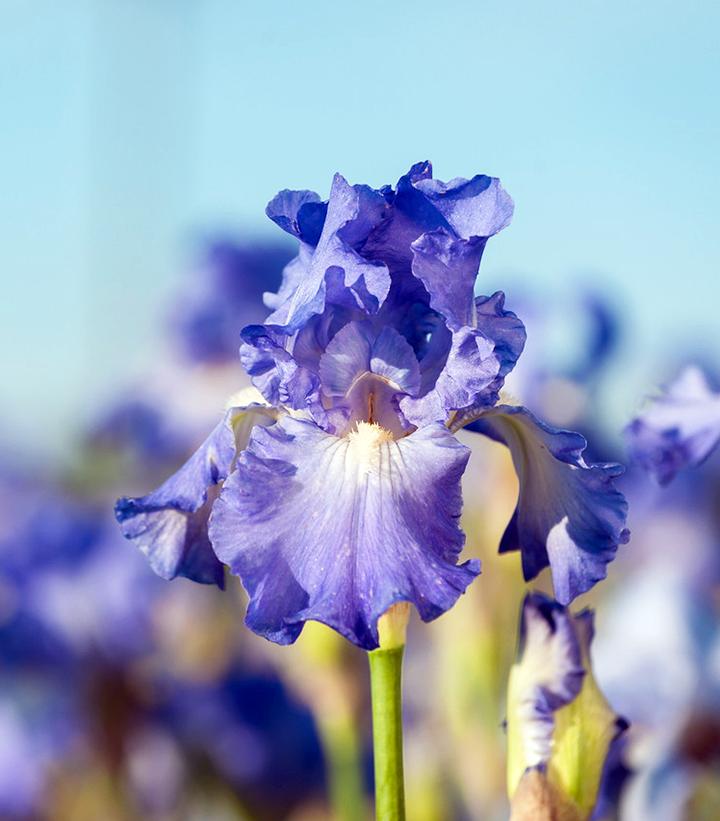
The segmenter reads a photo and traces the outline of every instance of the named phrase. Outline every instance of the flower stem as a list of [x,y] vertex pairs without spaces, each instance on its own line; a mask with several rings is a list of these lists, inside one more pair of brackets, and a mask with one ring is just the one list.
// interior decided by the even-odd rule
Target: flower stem
[[374,650],[369,653],[372,706],[376,816],[377,821],[405,821],[403,766],[403,750],[401,696],[401,674],[404,645]]

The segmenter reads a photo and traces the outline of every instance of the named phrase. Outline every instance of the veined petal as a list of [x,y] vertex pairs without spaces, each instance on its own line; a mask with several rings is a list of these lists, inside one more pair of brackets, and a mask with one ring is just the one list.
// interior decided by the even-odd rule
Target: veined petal
[[444,316],[449,328],[454,331],[473,324],[474,286],[486,238],[474,237],[468,240],[454,238],[449,232],[442,228],[424,234],[412,244],[412,273],[422,281],[430,296],[430,306]]
[[513,203],[496,178],[478,175],[471,179],[457,178],[447,183],[432,179],[432,168],[429,162],[415,164],[398,182],[396,193],[390,189],[385,193],[391,206],[387,217],[370,233],[362,251],[386,260],[395,273],[403,275],[412,260],[411,244],[427,233],[440,230],[457,239],[466,240],[477,238],[484,241],[508,225],[512,217]]
[[480,296],[475,299],[475,319],[477,328],[489,339],[493,341],[495,346],[494,353],[500,364],[498,375],[500,380],[496,387],[498,391],[502,385],[502,380],[513,369],[523,350],[526,340],[526,331],[523,323],[512,311],[506,310],[504,306],[505,296],[502,291],[498,291],[488,297]]
[[323,393],[328,396],[346,396],[355,381],[366,373],[371,373],[388,381],[400,391],[411,394],[418,392],[420,381],[419,365],[410,344],[393,328],[386,326],[379,332],[366,322],[350,322],[334,336],[320,360],[319,371]]
[[521,550],[525,580],[533,579],[545,567],[550,566],[556,599],[565,605],[606,576],[606,565],[614,558],[618,545],[629,541],[629,532],[625,527],[627,504],[624,497],[614,486],[614,479],[624,471],[619,464],[586,464],[581,455],[587,444],[581,434],[555,429],[537,419],[524,407],[498,406],[484,412],[468,429],[483,433],[507,445],[510,450],[520,483],[518,504],[501,541],[500,552]]
[[[335,174],[321,233],[304,269],[304,277],[293,277],[294,290],[269,318],[268,322],[283,328],[288,333],[298,330],[315,314],[321,313],[326,303],[328,276],[337,285],[339,280],[357,305],[369,313],[376,312],[386,297],[390,287],[390,275],[386,266],[381,262],[367,259],[356,252],[353,246],[362,242],[372,229],[382,221],[386,205],[383,195],[367,186],[357,185],[351,187],[341,175]],[[273,213],[286,207],[273,206]],[[309,207],[304,203],[297,215]],[[306,233],[305,240],[311,239]]]
[[318,379],[313,373],[298,364],[294,357],[285,347],[288,337],[280,331],[269,326],[261,325],[250,325],[243,329],[241,335],[243,343],[240,349],[240,360],[254,385],[271,405],[284,405],[294,409],[302,409],[306,407],[309,398],[317,391]]
[[497,394],[491,390],[496,382],[501,364],[495,353],[494,343],[481,332],[467,326],[452,334],[450,349],[441,371],[436,378],[434,387],[423,396],[417,398],[410,396],[403,398],[400,404],[403,414],[413,424],[419,426],[434,421],[446,421],[452,412],[482,405],[492,406]]
[[132,540],[147,557],[152,568],[159,576],[168,579],[184,576],[195,581],[223,586],[223,568],[213,552],[207,534],[207,523],[211,507],[217,495],[216,487],[227,478],[238,450],[244,448],[254,424],[271,424],[276,417],[276,410],[260,405],[230,408],[211,434],[187,462],[157,489],[144,497],[119,499],[115,508],[116,517],[126,538]]
[[394,603],[405,600],[414,603],[423,619],[430,620],[448,610],[480,570],[477,560],[456,565],[465,538],[458,524],[461,508],[460,480],[470,453],[441,425],[431,425],[395,442],[380,426],[362,423],[350,435],[340,438],[328,434],[310,422],[285,417],[271,428],[257,428],[215,505],[210,523],[210,535],[216,553],[242,580],[251,598],[245,623],[255,632],[281,644],[295,641],[305,621],[313,619],[326,623],[366,650],[378,647],[377,618]]
[[479,408],[495,406],[506,375],[514,366],[524,346],[526,336],[523,324],[514,313],[504,308],[504,293],[498,292],[489,297],[475,297],[472,312],[473,326],[464,326],[450,334],[449,350],[443,354],[443,346],[448,343],[436,331],[432,336],[425,356],[420,363],[423,384],[429,382],[433,387],[416,398],[404,398],[401,409],[409,421],[418,426],[432,420],[447,420],[452,413],[464,414],[470,410],[476,415]]
[[484,175],[477,175],[470,179],[456,178],[445,183],[440,180],[428,178],[419,180],[413,184],[442,215],[457,235],[464,238],[479,237],[487,238],[496,234],[510,224],[515,206],[510,196],[503,188],[498,179]]
[[670,482],[681,468],[700,465],[717,446],[720,439],[720,393],[715,393],[711,390],[703,373],[696,367],[688,365],[666,392],[651,403],[626,429],[625,433],[630,456],[655,477],[660,484],[664,485]]
[[266,208],[266,215],[282,229],[305,243],[316,245],[320,237],[327,210],[327,203],[323,203],[317,193],[307,190],[290,190],[286,189],[279,192],[268,204]]

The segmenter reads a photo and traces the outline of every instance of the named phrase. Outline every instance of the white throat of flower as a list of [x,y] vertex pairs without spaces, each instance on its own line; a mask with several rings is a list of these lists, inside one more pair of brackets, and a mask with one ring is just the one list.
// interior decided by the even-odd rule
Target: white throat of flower
[[347,463],[356,466],[362,472],[369,473],[378,468],[380,458],[381,449],[384,445],[394,442],[393,433],[377,423],[360,421],[346,436],[347,448],[346,458]]

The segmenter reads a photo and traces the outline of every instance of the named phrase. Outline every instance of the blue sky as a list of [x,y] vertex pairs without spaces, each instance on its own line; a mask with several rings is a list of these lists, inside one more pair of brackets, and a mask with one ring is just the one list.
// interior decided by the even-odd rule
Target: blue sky
[[588,280],[609,291],[626,316],[628,333],[608,411],[618,421],[687,353],[705,350],[720,361],[718,192],[720,188],[720,113],[718,103],[720,7],[710,2],[464,3],[325,2],[254,4],[220,0],[111,0],[26,3],[6,0],[0,32],[0,103],[2,110],[0,241],[4,289],[0,310],[5,387],[0,415],[7,436],[32,435],[37,446],[58,449],[99,402],[144,368],[156,349],[162,300],[188,262],[194,237],[219,227],[248,232],[274,230],[262,214],[266,202],[280,187],[310,187],[326,194],[333,171],[340,170],[353,182],[392,183],[413,161],[430,158],[440,178],[486,173],[499,176],[517,203],[514,224],[487,247],[480,289],[507,288],[509,298],[527,288],[549,300]]

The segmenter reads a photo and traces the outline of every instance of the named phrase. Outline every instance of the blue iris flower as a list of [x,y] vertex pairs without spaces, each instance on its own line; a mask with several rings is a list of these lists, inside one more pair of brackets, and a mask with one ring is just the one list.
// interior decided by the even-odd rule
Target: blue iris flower
[[282,191],[266,208],[270,218],[299,241],[299,254],[286,266],[279,292],[265,298],[271,313],[263,325],[249,325],[242,332],[241,360],[259,394],[255,401],[237,398],[191,460],[155,492],[138,499],[120,499],[115,512],[126,536],[136,541],[159,575],[222,584],[223,564],[240,576],[251,598],[245,622],[256,632],[278,643],[294,642],[308,618],[324,622],[364,649],[378,646],[377,618],[397,601],[411,601],[425,621],[447,611],[481,570],[477,559],[457,564],[465,539],[459,524],[462,502],[460,481],[471,453],[454,435],[465,426],[508,445],[520,479],[519,503],[502,541],[501,551],[520,550],[528,580],[550,565],[557,599],[566,604],[603,578],[619,544],[627,540],[625,500],[613,485],[622,468],[615,464],[587,465],[581,456],[586,442],[577,434],[550,428],[525,409],[500,400],[500,389],[523,349],[526,333],[520,320],[504,306],[503,293],[475,297],[475,282],[486,241],[510,223],[514,204],[497,179],[481,175],[444,183],[432,178],[430,163],[418,163],[393,188],[352,185],[336,174],[328,201],[309,191]]
[[280,283],[282,270],[291,257],[290,249],[278,243],[240,243],[228,238],[218,237],[207,242],[193,271],[170,317],[175,339],[186,358],[192,362],[218,364],[237,361],[238,334],[243,325],[258,320],[265,312],[262,300],[263,291],[275,291]]
[[695,366],[687,366],[667,389],[650,403],[626,428],[626,440],[631,458],[647,471],[662,485],[668,484],[682,468],[698,466],[707,459],[717,446],[720,439],[720,394],[712,391],[703,372]]

